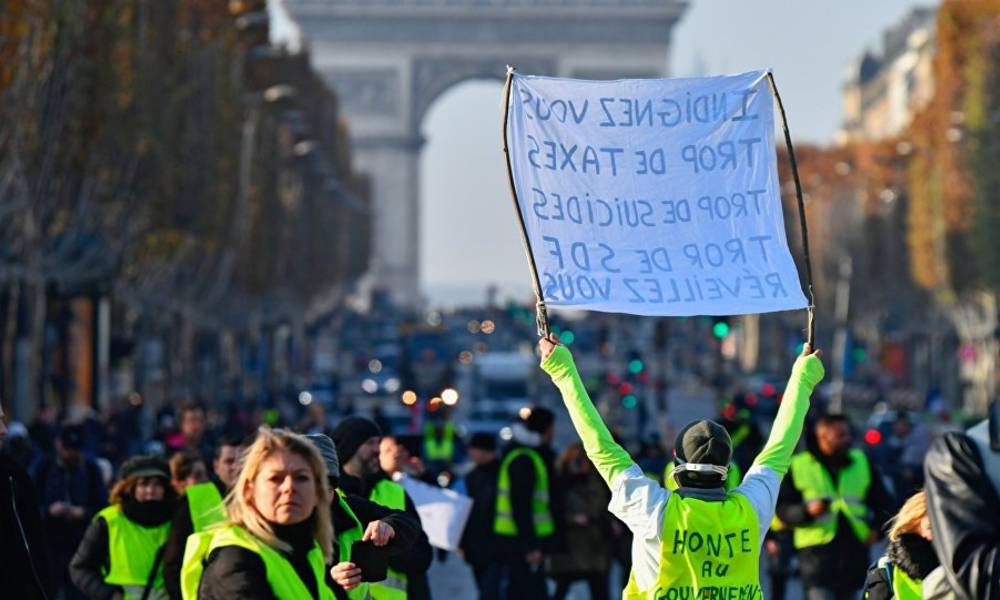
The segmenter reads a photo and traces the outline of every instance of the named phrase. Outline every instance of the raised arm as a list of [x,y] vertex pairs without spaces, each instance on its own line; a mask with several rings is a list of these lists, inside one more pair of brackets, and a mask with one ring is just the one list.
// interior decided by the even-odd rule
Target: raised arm
[[560,392],[573,424],[580,438],[587,456],[610,487],[617,476],[635,464],[629,454],[615,441],[592,402],[578,373],[571,354],[567,347],[543,338],[538,344],[542,354],[542,369],[549,374]]
[[801,356],[797,358],[766,444],[755,460],[753,464],[767,467],[782,478],[788,471],[793,453],[801,436],[805,417],[809,409],[810,397],[814,388],[824,377],[824,368],[820,359],[821,351],[812,352],[807,344]]

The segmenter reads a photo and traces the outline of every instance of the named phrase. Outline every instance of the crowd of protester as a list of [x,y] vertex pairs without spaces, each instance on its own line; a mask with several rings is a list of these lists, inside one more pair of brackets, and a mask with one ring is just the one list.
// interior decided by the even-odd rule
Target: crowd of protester
[[[0,588],[19,598],[85,599],[284,598],[275,580],[274,547],[288,564],[288,585],[312,598],[431,598],[427,573],[435,556],[413,501],[395,482],[403,475],[461,490],[473,500],[458,553],[471,568],[481,598],[565,598],[572,585],[580,583],[598,600],[625,586],[631,563],[632,533],[608,511],[611,493],[579,442],[558,450],[552,446],[556,414],[540,405],[521,415],[504,438],[484,431],[462,438],[448,420],[437,420],[413,436],[392,435],[368,417],[309,414],[291,430],[259,427],[260,415],[222,416],[190,401],[150,418],[140,403],[131,403],[102,421],[94,417],[61,423],[53,410],[41,410],[35,423],[0,425],[5,437],[0,467],[5,482],[0,491]],[[807,599],[886,598],[1000,598],[999,416],[994,417],[968,433],[912,437],[919,425],[902,416],[894,423],[887,474],[856,445],[851,422],[843,415],[818,412],[810,417],[801,445],[780,485],[775,514],[761,548],[772,599],[784,598],[790,578],[799,578]],[[733,441],[731,473],[747,473],[766,436],[746,412],[723,407],[717,419]],[[657,439],[649,439],[633,455],[644,473],[664,487],[677,488],[675,460]],[[362,539],[384,549],[385,572],[373,582],[351,558],[351,546]],[[279,502],[286,475],[296,500],[287,506]],[[226,522],[225,535],[198,537]],[[916,459],[907,440],[930,450]],[[881,559],[872,554],[884,537],[888,545]],[[609,580],[616,562],[624,575],[622,581]]]

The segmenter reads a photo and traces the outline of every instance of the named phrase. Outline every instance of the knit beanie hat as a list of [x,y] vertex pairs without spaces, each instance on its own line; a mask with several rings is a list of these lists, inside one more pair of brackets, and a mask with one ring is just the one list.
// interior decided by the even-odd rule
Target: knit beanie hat
[[367,418],[359,417],[349,417],[340,421],[333,431],[331,436],[336,448],[336,452],[341,464],[348,463],[356,453],[360,446],[373,437],[381,437],[382,433],[377,424]]
[[338,454],[333,440],[325,434],[318,433],[316,434],[306,434],[305,436],[319,451],[327,469],[327,477],[333,482],[339,481],[340,474]]
[[530,413],[524,422],[527,429],[536,433],[541,434],[545,433],[554,424],[555,416],[551,410],[540,406],[531,407]]
[[676,471],[684,479],[706,482],[717,482],[724,477],[732,458],[732,442],[727,430],[719,424],[710,420],[701,420],[690,423],[679,432],[675,441]]
[[152,455],[140,455],[128,459],[122,466],[120,470],[119,477],[123,480],[132,476],[143,477],[160,477],[169,482],[170,480],[170,474],[168,462],[158,456]]

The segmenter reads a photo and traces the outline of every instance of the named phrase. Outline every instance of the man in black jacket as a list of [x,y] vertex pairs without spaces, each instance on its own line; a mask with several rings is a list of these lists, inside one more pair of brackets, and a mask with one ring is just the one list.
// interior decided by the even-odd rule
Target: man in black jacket
[[97,464],[83,455],[84,431],[80,426],[68,425],[61,430],[55,442],[56,455],[43,459],[34,470],[34,480],[39,499],[56,592],[68,600],[85,597],[70,582],[69,565],[74,553],[94,515],[107,504],[108,492]]
[[[410,552],[413,546],[427,541],[418,518],[404,512],[390,509],[370,501],[363,497],[346,492],[342,486],[344,476],[340,466],[339,452],[331,438],[323,434],[310,434],[306,436],[320,451],[328,470],[330,490],[345,492],[344,500],[364,529],[373,521],[383,521],[394,530],[395,534],[387,547],[388,561],[390,565],[398,564],[399,557]],[[354,525],[352,519],[343,509],[335,496],[331,495],[331,518],[335,532],[350,530]],[[329,577],[327,583],[334,591],[337,598],[347,598],[346,593]],[[339,553],[335,549],[334,556]]]
[[[195,532],[188,498],[185,494],[178,500],[178,507],[173,518],[170,532],[164,547],[162,560],[165,588],[171,600],[181,600],[180,576],[186,542],[189,535]],[[223,436],[216,448],[212,462],[213,474],[212,480],[223,498],[239,477],[239,458],[242,448],[242,439],[237,436]]]
[[[535,406],[525,418],[511,426],[512,439],[505,449],[499,471],[497,491],[498,496],[497,513],[494,522],[494,531],[506,573],[506,597],[527,600],[543,599],[548,597],[543,566],[545,557],[555,549],[556,529],[555,520],[559,515],[554,486],[554,453],[550,447],[554,434],[554,413],[546,408]],[[510,512],[505,515],[500,512],[501,496],[505,505],[509,502]]]
[[464,558],[472,568],[481,600],[495,600],[499,598],[500,569],[497,560],[496,538],[493,531],[496,508],[496,493],[500,462],[497,455],[496,436],[485,433],[476,433],[470,439],[467,452],[469,457],[476,466],[465,478],[466,491],[474,503],[462,537],[460,547]]
[[[956,597],[968,600],[1000,600],[1000,400],[992,404],[990,417],[965,433],[946,433],[932,443],[925,460],[927,506],[932,528],[934,548],[941,562],[942,579],[937,571],[938,583],[950,588]],[[924,582],[925,597],[935,597],[928,594],[930,585],[929,576]]]
[[[815,530],[829,520],[832,512],[834,536],[829,542],[821,544],[800,544],[801,532],[795,534],[800,563],[800,571],[807,598],[853,599],[863,586],[870,561],[869,550],[895,509],[895,501],[884,485],[881,473],[859,451],[851,449],[852,440],[849,422],[842,415],[825,415],[818,420],[814,430],[814,436],[808,437],[805,451],[793,457],[792,466],[781,485],[776,512],[779,519],[789,527]],[[841,473],[854,475],[867,469],[864,476],[869,482],[862,501],[867,510],[866,523],[869,533],[862,541],[842,510],[846,495],[842,490],[854,488],[842,480]],[[809,489],[811,481],[829,480],[834,486],[830,497],[805,499],[802,489]],[[807,459],[810,455],[820,470],[825,472],[825,477],[803,477],[807,469],[799,470],[800,456]]]
[[[381,469],[379,460],[381,432],[373,421],[359,417],[349,417],[342,420],[332,432],[332,438],[336,446],[341,465],[340,489],[350,495],[370,499],[375,488],[383,480],[392,480]],[[426,536],[421,529],[419,537],[409,550],[389,558],[389,567],[406,574],[407,600],[429,600],[430,590],[426,574],[433,559],[433,551]],[[407,493],[405,497],[405,513],[420,524],[420,517],[412,500]]]
[[[48,581],[47,563],[41,531],[41,521],[33,487],[30,479],[23,469],[7,456],[0,454],[0,594],[4,597],[32,600],[45,598],[47,590],[43,590],[43,583]],[[0,407],[0,446],[2,446],[7,433],[4,411]]]

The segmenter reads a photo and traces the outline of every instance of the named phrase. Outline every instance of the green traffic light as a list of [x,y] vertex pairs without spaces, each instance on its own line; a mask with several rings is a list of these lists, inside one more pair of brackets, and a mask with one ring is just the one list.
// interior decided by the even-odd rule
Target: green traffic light
[[559,334],[558,333],[560,341],[567,345],[571,345],[575,340],[575,335],[573,331],[568,329]]
[[637,374],[641,373],[644,369],[644,363],[639,359],[631,359],[628,364],[628,369],[631,374]]
[[712,330],[715,337],[720,339],[725,338],[729,334],[730,328],[729,324],[725,322],[720,321],[715,323]]
[[867,353],[864,347],[855,347],[852,352],[852,358],[855,363],[860,363],[864,362],[867,358]]
[[629,409],[635,408],[637,405],[637,397],[634,395],[629,394],[629,395],[624,396],[621,400],[623,407]]

